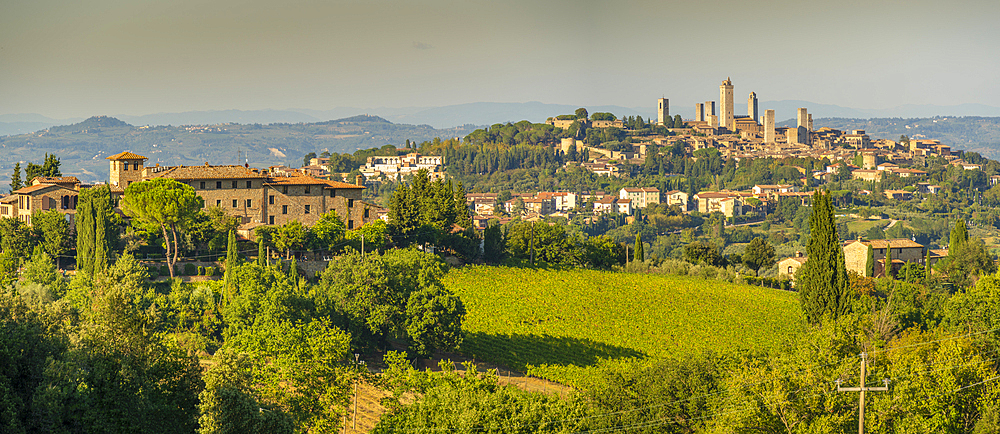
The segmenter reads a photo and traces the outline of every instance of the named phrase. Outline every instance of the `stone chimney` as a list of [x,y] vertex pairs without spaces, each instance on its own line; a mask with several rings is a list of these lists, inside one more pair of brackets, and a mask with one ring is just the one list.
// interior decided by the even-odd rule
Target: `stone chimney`
[[355,184],[359,186],[364,186],[364,179],[365,179],[364,175],[357,175],[355,180]]

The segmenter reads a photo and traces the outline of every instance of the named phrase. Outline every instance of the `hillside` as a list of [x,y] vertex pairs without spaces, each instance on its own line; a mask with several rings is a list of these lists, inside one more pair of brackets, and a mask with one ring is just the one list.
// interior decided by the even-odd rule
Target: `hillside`
[[112,117],[96,116],[75,124],[51,127],[34,133],[0,137],[0,184],[6,184],[15,163],[19,161],[41,162],[45,153],[54,153],[62,160],[62,173],[78,177],[86,182],[105,181],[109,165],[104,157],[126,150],[150,157],[148,164],[174,165],[223,164],[238,164],[246,162],[256,167],[287,164],[298,168],[305,153],[327,150],[340,153],[389,145],[400,146],[408,139],[419,142],[438,138],[463,137],[474,130],[473,126],[437,130],[427,125],[395,124],[376,116],[361,115],[348,118],[316,123],[238,124],[231,123],[207,126],[134,126]]
[[495,362],[529,374],[572,385],[580,385],[593,369],[610,361],[669,357],[678,353],[707,351],[720,352],[773,348],[802,329],[803,319],[796,293],[679,276],[630,274],[577,269],[557,271],[495,267],[467,267],[448,273],[444,284],[463,300],[468,313],[463,325],[466,337],[461,349],[466,355]]

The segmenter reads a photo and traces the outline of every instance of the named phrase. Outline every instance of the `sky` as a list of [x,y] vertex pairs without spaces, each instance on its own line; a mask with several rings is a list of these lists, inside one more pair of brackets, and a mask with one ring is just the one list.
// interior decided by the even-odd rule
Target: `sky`
[[910,104],[956,105],[970,102],[1000,107],[1000,87],[994,73],[1000,69],[1000,2],[975,0],[950,2],[922,0],[668,1],[516,0],[495,1],[177,0],[0,0],[0,114],[37,113],[56,118],[83,117],[98,114],[143,114],[197,110],[374,107],[431,107],[474,102],[539,102],[578,105],[655,106],[656,97],[669,97],[672,107],[719,99],[718,86],[728,76],[733,80],[737,102],[753,90],[761,101],[800,100],[874,110]]

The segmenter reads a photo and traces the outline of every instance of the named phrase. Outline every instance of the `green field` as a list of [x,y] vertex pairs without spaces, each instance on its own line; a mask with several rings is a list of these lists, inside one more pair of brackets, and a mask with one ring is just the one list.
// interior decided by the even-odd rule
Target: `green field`
[[672,356],[689,352],[711,351],[720,353],[743,350],[765,350],[780,344],[803,329],[804,322],[796,293],[683,276],[631,274],[584,270],[565,271],[470,266],[449,272],[443,283],[463,300],[467,311],[464,327],[466,336],[461,349],[466,355],[494,362],[543,378],[578,386],[601,365]]

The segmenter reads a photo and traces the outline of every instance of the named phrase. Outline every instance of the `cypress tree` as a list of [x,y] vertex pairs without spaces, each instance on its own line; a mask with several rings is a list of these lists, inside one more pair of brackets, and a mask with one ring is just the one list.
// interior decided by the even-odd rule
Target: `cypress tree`
[[257,260],[258,264],[262,266],[262,267],[267,265],[266,251],[265,246],[263,240],[258,239],[258,253]]
[[931,268],[930,264],[931,254],[929,247],[928,247],[926,252],[925,263],[925,275],[928,279],[931,275]]
[[637,233],[635,244],[635,259],[640,262],[644,262],[644,248],[642,242],[641,236]]
[[884,276],[887,277],[893,278],[892,267],[892,251],[891,244],[890,240],[886,240],[887,242],[887,246],[885,258],[884,263]]
[[10,186],[11,192],[15,191],[23,187],[23,182],[21,176],[21,169],[20,162],[16,162],[14,170],[11,177],[11,181]]
[[835,318],[847,312],[850,304],[849,282],[842,248],[836,229],[836,224],[830,196],[820,191],[815,191],[813,199],[813,211],[810,221],[810,238],[807,248],[809,256],[797,275],[800,300],[808,321],[817,325],[826,314]]
[[230,230],[228,235],[227,254],[225,264],[224,281],[226,292],[227,301],[231,299],[231,288],[234,284],[233,277],[235,269],[238,265],[238,255],[236,239],[234,230]]
[[949,247],[948,245],[949,257],[954,257],[966,244],[968,240],[968,234],[966,225],[964,219],[958,219],[950,234]]
[[110,216],[113,211],[113,207],[111,202],[110,189],[106,186],[81,190],[79,195],[76,214],[77,252],[77,270],[84,270],[92,275],[97,272],[102,270],[107,266],[109,254],[112,247],[113,228]]
[[866,270],[865,277],[873,277],[875,268],[874,251],[873,247],[869,243],[867,250],[867,255]]

